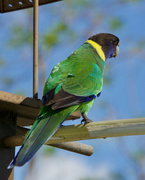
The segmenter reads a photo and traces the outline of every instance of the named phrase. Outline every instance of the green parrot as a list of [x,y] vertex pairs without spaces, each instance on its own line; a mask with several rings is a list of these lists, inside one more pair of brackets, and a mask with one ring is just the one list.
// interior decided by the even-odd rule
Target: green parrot
[[74,112],[80,110],[83,120],[80,122],[88,123],[93,122],[86,116],[89,110],[94,102],[95,98],[99,96],[101,92],[103,84],[103,74],[105,62],[108,58],[116,57],[119,52],[119,38],[111,34],[107,33],[101,33],[92,36],[82,45],[76,50],[67,58],[59,63],[52,69],[51,73],[46,82],[44,87],[42,101],[43,105],[31,129],[19,151],[16,156],[9,165],[8,168],[12,168],[14,166],[21,166],[31,159],[38,150],[58,129],[69,115]]

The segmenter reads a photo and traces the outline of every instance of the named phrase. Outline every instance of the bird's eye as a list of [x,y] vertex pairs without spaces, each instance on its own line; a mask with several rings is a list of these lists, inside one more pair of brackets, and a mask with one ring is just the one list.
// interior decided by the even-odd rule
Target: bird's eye
[[118,41],[117,40],[113,40],[112,42],[114,45],[118,45]]

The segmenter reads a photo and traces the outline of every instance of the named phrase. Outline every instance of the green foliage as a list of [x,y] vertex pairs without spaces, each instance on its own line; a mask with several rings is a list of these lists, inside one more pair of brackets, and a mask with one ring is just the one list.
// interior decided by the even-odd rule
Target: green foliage
[[48,32],[45,33],[43,37],[44,41],[45,48],[49,49],[53,47],[54,46],[58,45],[58,44],[63,41],[61,41],[61,37],[64,38],[61,36],[66,35],[70,38],[74,37],[74,33],[73,32],[65,22],[61,21],[59,22],[54,24],[48,31]]
[[111,64],[106,64],[105,67],[104,76],[103,80],[106,86],[107,85],[111,85],[113,80],[113,75],[111,69],[112,69]]
[[110,29],[112,30],[116,30],[122,27],[123,25],[123,21],[122,20],[118,18],[112,17],[110,20]]
[[88,0],[75,0],[74,2],[76,7],[76,2],[78,6],[82,8],[87,8],[92,5],[91,4]]
[[110,76],[105,75],[104,77],[104,81],[105,85],[111,85],[111,84],[113,80],[114,79]]
[[45,156],[49,156],[55,153],[55,148],[51,146],[43,146],[43,155]]
[[[74,1],[70,0],[66,0],[66,2],[68,6],[69,9],[67,10],[72,9],[73,9],[73,12],[75,8],[75,14],[78,10],[82,9],[87,8],[87,9],[92,6],[93,3],[89,3],[91,2],[87,0],[72,0]],[[76,5],[77,3],[77,7]]]
[[[124,175],[119,172],[114,173],[116,172],[114,172],[109,174],[111,175],[107,177],[109,178],[107,179],[112,180],[124,180],[125,179]],[[79,180],[106,180],[106,178],[96,178],[98,177],[94,178],[86,177],[87,178],[82,178]]]
[[0,66],[4,66],[5,64],[5,63],[4,59],[0,59]]
[[25,96],[25,94],[22,90],[18,90],[14,92],[14,94],[21,95],[21,96]]
[[124,174],[123,174],[120,172],[113,172],[112,174],[112,178],[110,179],[115,180],[125,180],[125,178]]
[[45,46],[49,49],[53,46],[57,45],[59,41],[58,36],[54,34],[49,33],[45,35],[44,38],[44,42]]
[[123,2],[128,2],[132,3],[141,2],[143,0],[120,0]]
[[32,44],[32,40],[33,36],[32,34],[32,30],[30,30],[27,26],[23,26],[16,24],[12,27],[12,34],[11,38],[8,43],[9,46],[12,47],[16,47],[16,48],[26,44]]
[[145,157],[145,150],[143,149],[141,149],[141,147],[137,149],[136,150],[131,152],[131,156],[133,160],[134,160],[140,164],[144,163]]
[[14,80],[10,77],[4,77],[3,76],[2,81],[6,86],[9,86],[13,84],[14,82]]
[[145,48],[145,39],[143,38],[141,39],[140,39],[136,45],[136,50],[137,48],[140,54],[140,51],[143,51]]

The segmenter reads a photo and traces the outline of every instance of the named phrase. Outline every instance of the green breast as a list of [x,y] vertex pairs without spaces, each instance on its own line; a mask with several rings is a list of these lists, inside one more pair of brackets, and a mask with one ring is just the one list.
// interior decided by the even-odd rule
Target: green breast
[[74,75],[75,76],[71,76],[64,80],[63,85],[63,89],[68,92],[75,95],[82,96],[88,96],[94,94],[96,95],[97,94],[101,91],[103,83],[103,74],[104,66],[105,62],[102,60],[94,48],[88,43],[85,43],[75,51],[74,52],[74,53],[67,58],[66,61],[68,65],[69,68],[70,66],[70,74]]

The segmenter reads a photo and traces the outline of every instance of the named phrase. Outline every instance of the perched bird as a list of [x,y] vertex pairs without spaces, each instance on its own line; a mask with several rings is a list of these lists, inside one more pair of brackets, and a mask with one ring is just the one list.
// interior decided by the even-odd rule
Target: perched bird
[[38,150],[58,129],[69,115],[74,112],[80,110],[81,114],[83,118],[82,122],[86,123],[93,122],[86,116],[89,110],[94,102],[95,98],[100,95],[102,89],[103,83],[103,74],[105,62],[108,58],[116,57],[119,51],[119,38],[111,34],[107,33],[101,33],[90,37],[87,41],[76,50],[67,58],[55,66],[52,71],[46,82],[44,87],[42,100],[43,106],[42,106],[37,118],[19,151],[8,167],[8,168],[12,168],[15,164],[15,166],[21,166],[31,159],[32,157]]

